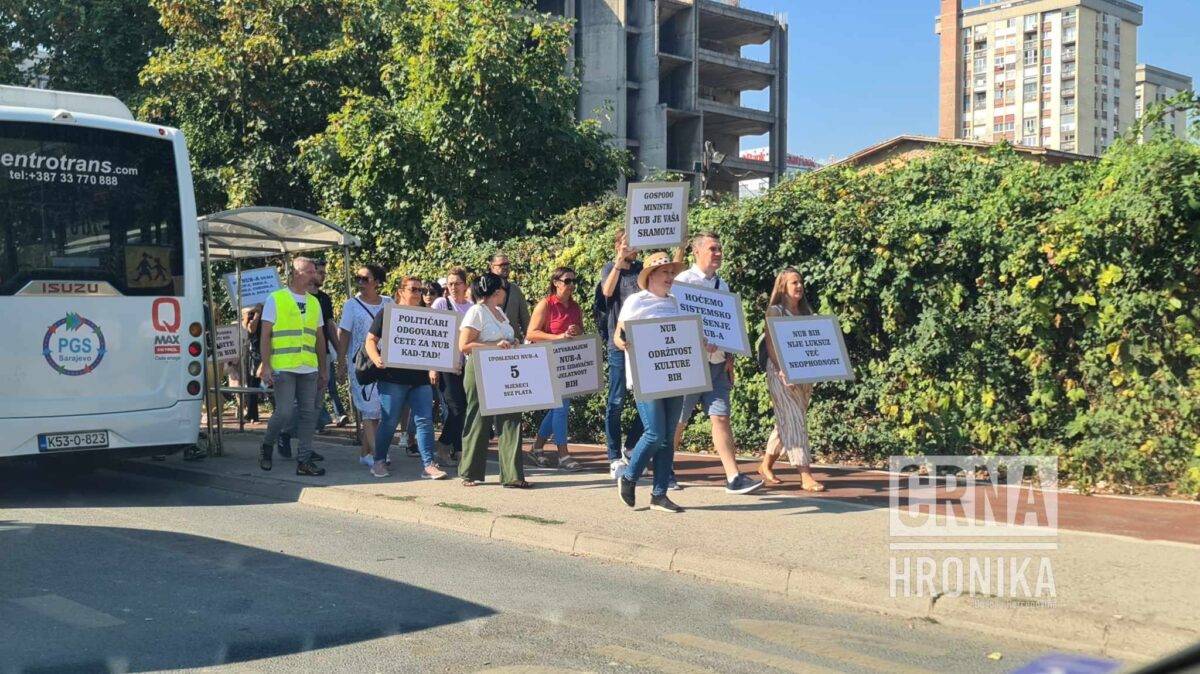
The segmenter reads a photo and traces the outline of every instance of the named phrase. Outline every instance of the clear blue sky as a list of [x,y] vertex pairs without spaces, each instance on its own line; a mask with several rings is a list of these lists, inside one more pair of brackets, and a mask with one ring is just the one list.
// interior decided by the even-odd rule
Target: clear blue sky
[[[786,13],[789,30],[789,87],[788,144],[790,152],[822,160],[832,155],[839,158],[902,133],[936,134],[938,58],[934,21],[940,6],[939,0],[742,0],[743,7],[773,14]],[[1200,0],[1139,0],[1144,9],[1144,22],[1138,32],[1138,60],[1200,79],[1200,51],[1196,36],[1200,28]],[[763,94],[746,94],[745,104],[765,109],[768,105]],[[744,138],[743,149],[767,145],[764,139]],[[745,56],[766,60],[763,48],[746,48]],[[964,0],[966,8],[978,4],[978,0]]]

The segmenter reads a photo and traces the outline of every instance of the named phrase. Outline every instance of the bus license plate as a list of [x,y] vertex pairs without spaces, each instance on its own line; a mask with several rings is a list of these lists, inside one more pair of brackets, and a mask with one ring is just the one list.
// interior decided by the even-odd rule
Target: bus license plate
[[63,450],[101,448],[106,448],[110,445],[108,431],[87,431],[83,432],[48,434],[38,434],[38,441],[39,451],[44,452]]

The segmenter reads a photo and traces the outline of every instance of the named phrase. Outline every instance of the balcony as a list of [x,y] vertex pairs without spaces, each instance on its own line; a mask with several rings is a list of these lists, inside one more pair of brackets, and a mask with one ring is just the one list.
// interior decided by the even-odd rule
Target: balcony
[[[769,178],[775,175],[775,168],[771,162],[732,156],[727,156],[720,166],[722,171],[730,171],[740,180],[763,178]],[[710,129],[706,120],[706,132]]]
[[700,98],[699,105],[704,114],[705,132],[714,135],[746,136],[767,134],[773,129],[776,119],[774,115],[768,112],[720,102],[705,98]]
[[775,18],[771,15],[711,0],[697,0],[696,4],[700,10],[699,25],[699,36],[701,40],[716,42],[733,47],[762,44],[770,40],[777,25]]
[[761,90],[770,86],[777,72],[776,68],[768,63],[728,55],[718,52],[701,48],[698,52],[699,58],[699,76],[701,85],[733,91]]

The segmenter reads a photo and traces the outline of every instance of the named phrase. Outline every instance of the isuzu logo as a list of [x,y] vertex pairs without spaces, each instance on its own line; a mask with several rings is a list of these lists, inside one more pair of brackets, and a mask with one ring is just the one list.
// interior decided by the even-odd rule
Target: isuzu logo
[[118,296],[122,295],[115,288],[105,281],[46,281],[40,280],[30,282],[16,294],[22,296],[45,296],[49,295],[70,296]]

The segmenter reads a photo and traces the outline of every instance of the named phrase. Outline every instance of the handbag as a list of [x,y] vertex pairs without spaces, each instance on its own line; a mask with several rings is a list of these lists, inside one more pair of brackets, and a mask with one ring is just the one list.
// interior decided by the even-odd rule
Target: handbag
[[768,336],[765,329],[763,335],[761,335],[756,344],[756,358],[759,368],[764,372],[768,372],[769,355],[766,343]]
[[365,350],[365,342],[355,355],[354,362],[354,367],[355,379],[360,385],[365,386],[377,383],[380,377],[382,370],[375,365]]

